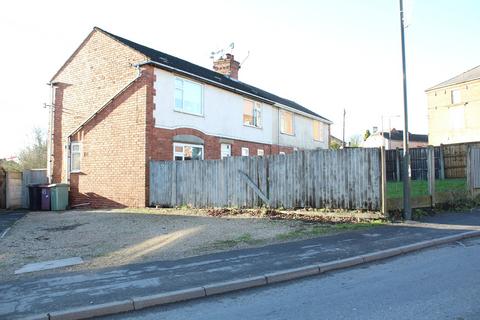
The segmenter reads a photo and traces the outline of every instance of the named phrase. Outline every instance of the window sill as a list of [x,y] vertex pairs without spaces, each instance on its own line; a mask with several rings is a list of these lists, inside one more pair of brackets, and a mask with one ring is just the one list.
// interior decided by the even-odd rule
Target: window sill
[[261,129],[259,130],[263,129],[262,126],[257,126],[246,124],[244,122],[243,126],[257,129]]
[[184,111],[179,109],[175,109],[174,107],[174,112],[182,113],[184,114],[191,115],[204,118],[204,114],[200,114]]
[[74,173],[74,174],[78,173],[82,173],[82,171],[80,170],[73,170],[75,171],[70,171],[70,174]]
[[280,131],[281,134],[291,136],[295,136],[295,134],[294,133],[290,134],[291,133],[282,132]]

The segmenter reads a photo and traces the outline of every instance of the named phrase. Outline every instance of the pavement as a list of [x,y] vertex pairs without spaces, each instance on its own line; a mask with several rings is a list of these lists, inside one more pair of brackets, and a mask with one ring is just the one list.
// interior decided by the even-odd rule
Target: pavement
[[467,213],[441,214],[416,222],[385,226],[305,240],[248,249],[230,251],[172,261],[162,261],[128,265],[114,268],[102,269],[91,272],[72,272],[0,283],[0,319],[22,319],[28,316],[39,315],[34,319],[81,319],[94,315],[104,315],[164,303],[194,298],[291,279],[385,258],[434,245],[458,240],[464,237],[476,236],[480,235],[480,210]]
[[139,311],[105,317],[101,320],[155,320],[159,319],[178,320],[188,319],[205,320],[243,319],[256,320],[276,320],[299,319],[305,320],[334,319],[402,320],[406,319],[425,320],[437,319],[464,320],[480,320],[480,238],[472,238],[389,260],[295,281],[181,303],[165,306],[155,307]]
[[25,216],[26,212],[19,211],[7,212],[0,212],[0,238],[3,236],[14,223],[24,216]]

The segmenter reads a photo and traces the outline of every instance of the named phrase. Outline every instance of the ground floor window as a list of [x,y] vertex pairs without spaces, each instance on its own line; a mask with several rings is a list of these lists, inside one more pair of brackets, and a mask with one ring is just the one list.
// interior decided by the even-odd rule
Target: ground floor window
[[221,147],[221,159],[232,156],[231,155],[231,145],[229,144],[223,144],[222,142]]
[[70,171],[73,172],[79,172],[81,168],[81,142],[72,142],[70,148]]
[[257,155],[260,156],[264,156],[264,150],[262,149],[257,149]]
[[241,155],[244,156],[249,156],[249,148],[243,147],[241,149]]
[[180,160],[178,161],[189,160],[203,160],[204,156],[204,148],[202,145],[198,145],[178,143],[174,143],[173,146],[174,156],[174,160]]

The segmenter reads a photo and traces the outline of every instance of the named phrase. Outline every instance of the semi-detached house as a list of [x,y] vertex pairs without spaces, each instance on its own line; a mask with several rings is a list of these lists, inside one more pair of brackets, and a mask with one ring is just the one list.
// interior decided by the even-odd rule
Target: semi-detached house
[[93,30],[51,80],[53,104],[50,121],[49,158],[49,176],[51,182],[68,182],[71,186],[71,204],[98,207],[144,206],[148,204],[149,176],[149,161],[156,160],[218,159],[229,156],[259,156],[328,147],[331,121],[296,103],[237,80],[240,65],[230,53],[214,61],[213,71],[208,69],[117,36],[95,27]]

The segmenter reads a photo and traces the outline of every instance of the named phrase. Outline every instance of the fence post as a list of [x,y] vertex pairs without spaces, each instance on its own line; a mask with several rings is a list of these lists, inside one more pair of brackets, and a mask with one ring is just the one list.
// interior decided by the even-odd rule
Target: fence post
[[472,197],[474,196],[474,192],[471,166],[472,154],[472,148],[469,146],[467,146],[467,151],[466,156],[467,154],[466,165],[466,171],[467,187]]
[[176,161],[172,161],[171,164],[172,164],[171,169],[172,167],[171,174],[171,182],[172,187],[171,192],[171,206],[174,207],[176,206],[177,198],[177,185],[176,187],[177,178]]
[[388,210],[387,203],[387,186],[386,165],[386,158],[385,147],[381,145],[380,150],[381,172],[381,208],[382,214],[386,215]]
[[445,178],[444,160],[444,157],[443,144],[440,144],[440,151],[439,164],[440,168],[439,169],[439,179],[444,180]]
[[428,186],[429,194],[431,198],[431,206],[434,207],[436,202],[435,195],[435,164],[434,151],[434,147],[432,146],[428,146],[427,149],[427,168]]
[[399,150],[400,149],[396,148],[395,156],[395,160],[396,172],[397,181],[401,181],[402,180],[400,176],[400,157]]

